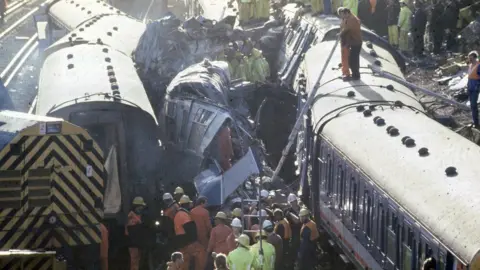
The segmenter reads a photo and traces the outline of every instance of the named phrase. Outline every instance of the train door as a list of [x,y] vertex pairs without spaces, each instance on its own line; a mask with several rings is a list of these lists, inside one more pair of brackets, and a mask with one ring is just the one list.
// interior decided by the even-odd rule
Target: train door
[[416,248],[415,229],[412,223],[404,217],[403,225],[402,246],[402,270],[413,270],[417,268],[415,268],[416,262],[416,256],[413,255],[416,254]]

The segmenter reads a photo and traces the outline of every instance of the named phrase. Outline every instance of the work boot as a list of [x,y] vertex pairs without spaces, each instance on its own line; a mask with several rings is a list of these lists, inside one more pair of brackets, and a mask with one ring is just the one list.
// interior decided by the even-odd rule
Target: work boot
[[343,75],[342,78],[343,81],[348,81],[352,80],[352,77],[348,75]]

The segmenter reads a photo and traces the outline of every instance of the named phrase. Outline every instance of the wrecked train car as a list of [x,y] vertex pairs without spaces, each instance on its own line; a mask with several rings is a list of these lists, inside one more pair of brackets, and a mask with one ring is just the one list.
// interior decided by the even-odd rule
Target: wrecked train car
[[[193,65],[178,74],[168,86],[163,109],[159,117],[165,128],[165,141],[166,154],[170,158],[165,160],[169,178],[176,179],[175,185],[190,186],[190,193],[197,191],[199,194],[207,196],[211,205],[220,205],[240,186],[251,176],[259,174],[262,168],[262,161],[259,156],[260,151],[255,144],[248,107],[242,99],[242,90],[246,95],[251,86],[247,84],[231,85],[227,62],[205,60],[203,63]],[[191,184],[194,178],[195,190]]]

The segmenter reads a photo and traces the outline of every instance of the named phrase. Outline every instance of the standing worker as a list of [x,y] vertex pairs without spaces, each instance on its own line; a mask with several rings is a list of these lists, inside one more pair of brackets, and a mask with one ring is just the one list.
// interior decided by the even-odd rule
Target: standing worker
[[[275,233],[279,235],[281,238],[283,242],[283,252],[282,257],[285,258],[284,261],[285,269],[289,269],[291,268],[289,264],[291,260],[290,257],[290,251],[291,247],[290,244],[292,233],[290,225],[287,219],[285,217],[284,219],[283,211],[280,209],[275,209],[274,213],[275,225],[274,229]],[[276,255],[279,256],[281,255]]]
[[100,259],[101,269],[104,270],[108,270],[108,260],[109,240],[109,233],[107,229],[104,224],[100,223],[101,240],[100,249]]
[[3,24],[4,22],[5,15],[6,9],[6,0],[0,0],[0,24]]
[[253,256],[249,249],[249,245],[250,239],[246,234],[241,234],[236,240],[236,249],[229,253],[227,259],[227,265],[232,269],[244,270],[251,269],[253,262]]
[[277,234],[274,231],[274,227],[271,221],[266,219],[263,223],[263,228],[267,235],[267,242],[273,245],[275,249],[275,268],[273,269],[279,270],[283,268],[283,248],[284,250],[282,238]]
[[[262,230],[262,231],[257,232],[255,238],[258,242],[251,246],[250,251],[253,256],[253,270],[274,270],[275,264],[275,249],[273,245],[267,242],[267,237],[266,232]],[[263,254],[261,257],[260,250],[260,242],[262,246]]]
[[430,21],[429,23],[432,36],[433,40],[433,54],[440,54],[444,36],[445,28],[443,15],[444,9],[442,3],[438,0],[433,0],[433,7],[431,13]]
[[190,265],[194,265],[194,270],[204,270],[206,263],[206,255],[202,246],[198,241],[197,234],[196,224],[193,220],[189,211],[183,208],[179,208],[175,214],[174,220],[175,234],[175,238],[174,242],[179,249],[179,251],[183,254],[184,260],[182,264],[180,269],[185,270],[190,270]]
[[342,9],[341,16],[345,21],[340,33],[340,38],[345,40],[345,44],[349,49],[349,54],[348,61],[350,69],[352,73],[352,80],[360,80],[360,74],[359,70],[360,66],[360,53],[362,46],[362,41],[361,26],[360,21],[355,15],[351,13],[350,9],[346,8]]
[[300,266],[300,270],[304,270],[311,269],[311,262],[315,261],[316,247],[316,243],[319,237],[319,233],[316,224],[309,217],[310,213],[308,209],[304,208],[300,210],[299,216],[303,224],[300,232],[301,240],[300,248],[298,254],[298,261]]
[[397,27],[400,10],[400,5],[398,1],[399,0],[388,0],[387,5],[387,18],[388,32],[389,42],[392,46],[397,47],[398,47],[398,25]]
[[239,218],[234,218],[231,223],[232,232],[227,238],[228,254],[236,248],[236,244],[235,239],[236,239],[240,236],[242,229],[242,223]]
[[212,252],[219,253],[228,254],[229,250],[228,248],[227,241],[228,236],[232,233],[232,229],[226,225],[227,219],[228,221],[226,214],[223,212],[218,212],[215,217],[215,222],[216,226],[212,229],[208,245],[207,252],[208,254]]
[[478,107],[479,88],[480,84],[480,73],[478,59],[478,53],[475,51],[471,51],[468,56],[469,61],[468,80],[467,88],[472,114],[473,124],[475,128],[479,128]]
[[412,26],[411,30],[413,38],[413,52],[416,57],[422,57],[424,50],[424,38],[427,21],[427,15],[424,9],[422,2],[418,0],[414,2],[415,10],[412,19]]
[[405,52],[409,50],[408,42],[409,44],[408,37],[408,33],[410,30],[410,26],[412,13],[410,9],[407,5],[405,0],[400,0],[401,9],[400,12],[398,20],[399,36],[399,47],[400,51]]
[[197,200],[197,206],[191,210],[192,216],[197,228],[198,238],[200,244],[206,248],[208,247],[208,243],[210,234],[212,227],[208,210],[206,208],[207,202],[207,198],[204,196],[200,196]]
[[[345,37],[340,37],[341,55],[341,64],[342,76],[343,80],[349,80],[351,76],[349,64],[348,62],[350,49],[347,44],[346,41]],[[345,27],[346,20],[342,15],[345,8],[344,7],[340,7],[339,9],[338,7],[337,13],[340,17],[341,18],[341,22],[340,29],[346,28]],[[296,196],[294,194],[290,194],[289,196],[290,198],[290,195]]]
[[[128,227],[138,225],[142,223],[142,219],[143,211],[146,205],[142,197],[135,197],[132,203],[132,209],[129,213],[127,219],[127,223],[125,227],[125,232],[126,236],[130,236],[129,235]],[[140,251],[138,247],[132,246],[134,247],[129,247],[130,259],[130,270],[139,270],[140,259],[141,257]]]

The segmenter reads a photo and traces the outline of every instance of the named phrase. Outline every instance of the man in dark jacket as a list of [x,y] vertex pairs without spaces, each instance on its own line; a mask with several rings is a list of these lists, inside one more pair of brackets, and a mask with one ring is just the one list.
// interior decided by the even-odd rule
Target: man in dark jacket
[[393,46],[397,47],[398,45],[398,26],[397,26],[400,9],[400,5],[398,1],[399,0],[388,0],[387,9],[387,21],[388,29],[389,43]]
[[446,49],[449,51],[453,50],[456,44],[457,27],[457,23],[459,14],[459,6],[457,2],[457,0],[452,0],[448,2],[445,8],[443,16],[443,20],[445,24],[446,40],[447,44],[446,45]]
[[414,1],[415,9],[412,18],[412,22],[411,31],[413,39],[413,52],[416,57],[422,56],[424,51],[424,36],[426,27],[427,19],[427,15],[425,11],[421,2],[419,1]]
[[430,30],[432,34],[433,40],[433,53],[435,54],[439,54],[441,50],[443,39],[444,38],[445,24],[444,25],[445,20],[442,18],[444,10],[444,8],[440,0],[433,0],[433,6],[431,14],[430,23]]

